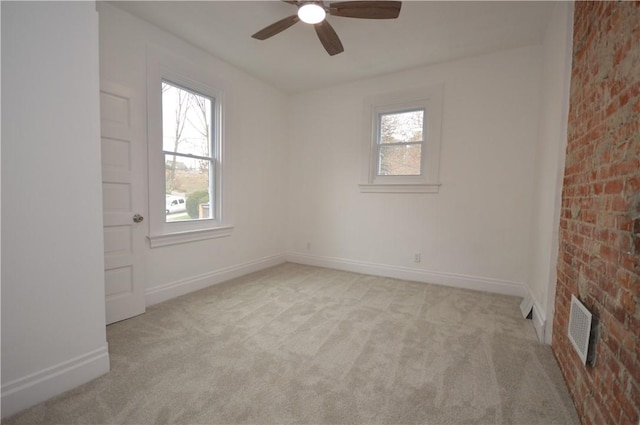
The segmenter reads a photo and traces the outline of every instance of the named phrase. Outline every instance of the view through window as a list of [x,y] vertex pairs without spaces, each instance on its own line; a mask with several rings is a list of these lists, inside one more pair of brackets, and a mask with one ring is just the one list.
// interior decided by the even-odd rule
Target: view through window
[[379,114],[378,119],[378,168],[377,172],[379,176],[414,176],[422,174],[422,159],[424,139],[424,109],[405,111],[397,111]]
[[198,93],[162,80],[162,127],[165,170],[166,222],[173,222],[191,220],[215,219],[214,199],[214,181],[216,161],[215,145],[212,139],[212,109],[216,100]]

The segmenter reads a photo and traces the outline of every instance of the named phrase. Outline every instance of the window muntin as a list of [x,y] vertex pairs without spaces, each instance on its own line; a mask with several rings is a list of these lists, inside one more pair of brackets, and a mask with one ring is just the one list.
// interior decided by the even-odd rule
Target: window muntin
[[422,156],[425,151],[424,146],[424,124],[425,108],[413,110],[404,110],[380,113],[377,116],[377,176],[422,176],[423,160]]
[[215,106],[215,98],[187,89],[167,80],[162,80],[162,147],[164,158],[165,175],[166,223],[191,220],[202,220],[215,219],[215,208],[211,207],[216,198],[215,193],[215,171],[217,158],[216,145],[212,136],[216,134],[212,127],[214,123],[212,112]]

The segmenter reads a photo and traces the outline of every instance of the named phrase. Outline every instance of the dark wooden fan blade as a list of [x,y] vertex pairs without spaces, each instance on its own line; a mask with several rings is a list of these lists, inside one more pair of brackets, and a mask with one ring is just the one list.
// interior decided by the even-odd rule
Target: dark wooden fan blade
[[329,55],[333,56],[344,51],[344,49],[340,40],[332,26],[325,20],[320,23],[314,25],[315,30],[322,44]]
[[281,32],[290,27],[299,21],[297,14],[283,19],[272,24],[252,35],[253,38],[260,40],[264,40],[273,36]]
[[398,17],[401,9],[402,1],[345,1],[331,3],[329,7],[329,14],[335,16],[370,19],[394,19]]
[[296,5],[298,4],[297,0],[280,0],[283,2],[290,4]]

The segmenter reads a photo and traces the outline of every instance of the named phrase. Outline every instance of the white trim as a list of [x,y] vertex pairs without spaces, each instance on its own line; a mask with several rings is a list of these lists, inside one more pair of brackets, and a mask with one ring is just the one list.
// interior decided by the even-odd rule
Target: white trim
[[242,276],[284,263],[286,259],[282,253],[241,264],[224,268],[211,272],[169,283],[161,286],[148,289],[145,293],[146,301],[146,305],[149,306],[214,285]]
[[233,226],[224,226],[215,228],[199,230],[180,232],[157,235],[152,235],[148,236],[149,243],[151,248],[154,248],[184,243],[202,240],[230,236],[234,228]]
[[379,264],[361,261],[318,256],[301,253],[289,252],[285,257],[288,262],[315,266],[366,274],[388,277],[453,287],[521,297],[525,296],[526,286],[522,283],[490,278],[432,271],[405,267]]
[[550,344],[545,341],[545,325],[546,325],[544,317],[545,317],[544,311],[542,310],[537,302],[534,302],[532,313],[532,320],[535,331],[539,341],[544,344]]
[[553,222],[553,233],[552,244],[550,248],[551,256],[551,262],[550,273],[547,295],[547,304],[545,334],[545,343],[551,346],[553,334],[553,326],[555,310],[555,304],[557,280],[557,265],[559,254],[560,239],[559,235],[562,198],[563,179],[566,160],[566,154],[568,127],[568,123],[573,50],[573,36],[574,2],[568,2],[560,7],[566,8],[566,17],[565,38],[564,42],[565,46],[563,100],[563,106],[562,111],[563,117],[560,132],[560,137],[561,143],[558,144],[558,161],[556,171],[555,208]]
[[534,302],[534,301],[528,288],[522,302],[520,304],[520,308],[523,318],[527,319],[530,313],[532,313]]
[[[146,50],[147,78],[147,139],[149,226],[150,241],[157,246],[153,241],[164,235],[168,235],[165,241],[176,240],[180,243],[189,242],[186,238],[174,238],[169,235],[187,233],[195,235],[194,230],[213,230],[211,237],[217,237],[215,229],[225,227],[232,230],[228,199],[229,179],[229,164],[228,142],[226,132],[226,98],[227,84],[206,71],[206,67],[201,66],[199,57],[183,57],[165,49],[154,45],[149,45]],[[215,219],[210,219],[166,222],[166,200],[164,183],[165,163],[164,153],[158,143],[162,138],[162,96],[160,88],[163,79],[182,88],[196,92],[215,100],[212,106],[213,143],[216,154],[214,173],[214,190]],[[209,237],[200,237],[192,240],[201,240]]]
[[360,193],[438,193],[441,184],[359,184]]
[[81,385],[109,372],[110,368],[108,349],[106,342],[102,347],[45,369],[17,379],[2,385],[2,418],[7,417],[36,404]]
[[533,294],[528,286],[525,286],[525,292],[526,290],[525,299],[529,299],[532,305],[531,316],[532,323],[539,341],[544,344],[550,345],[550,341],[545,341],[546,331],[546,319],[547,315],[544,309],[540,305],[533,295]]

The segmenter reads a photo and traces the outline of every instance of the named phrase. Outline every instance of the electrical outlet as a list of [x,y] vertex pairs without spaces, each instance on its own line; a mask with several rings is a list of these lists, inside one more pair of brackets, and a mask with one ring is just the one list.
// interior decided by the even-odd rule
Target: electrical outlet
[[414,254],[414,262],[416,263],[420,263],[421,261],[421,254],[422,253],[418,252]]
[[307,242],[306,245],[306,250],[309,251],[311,250],[311,242]]

